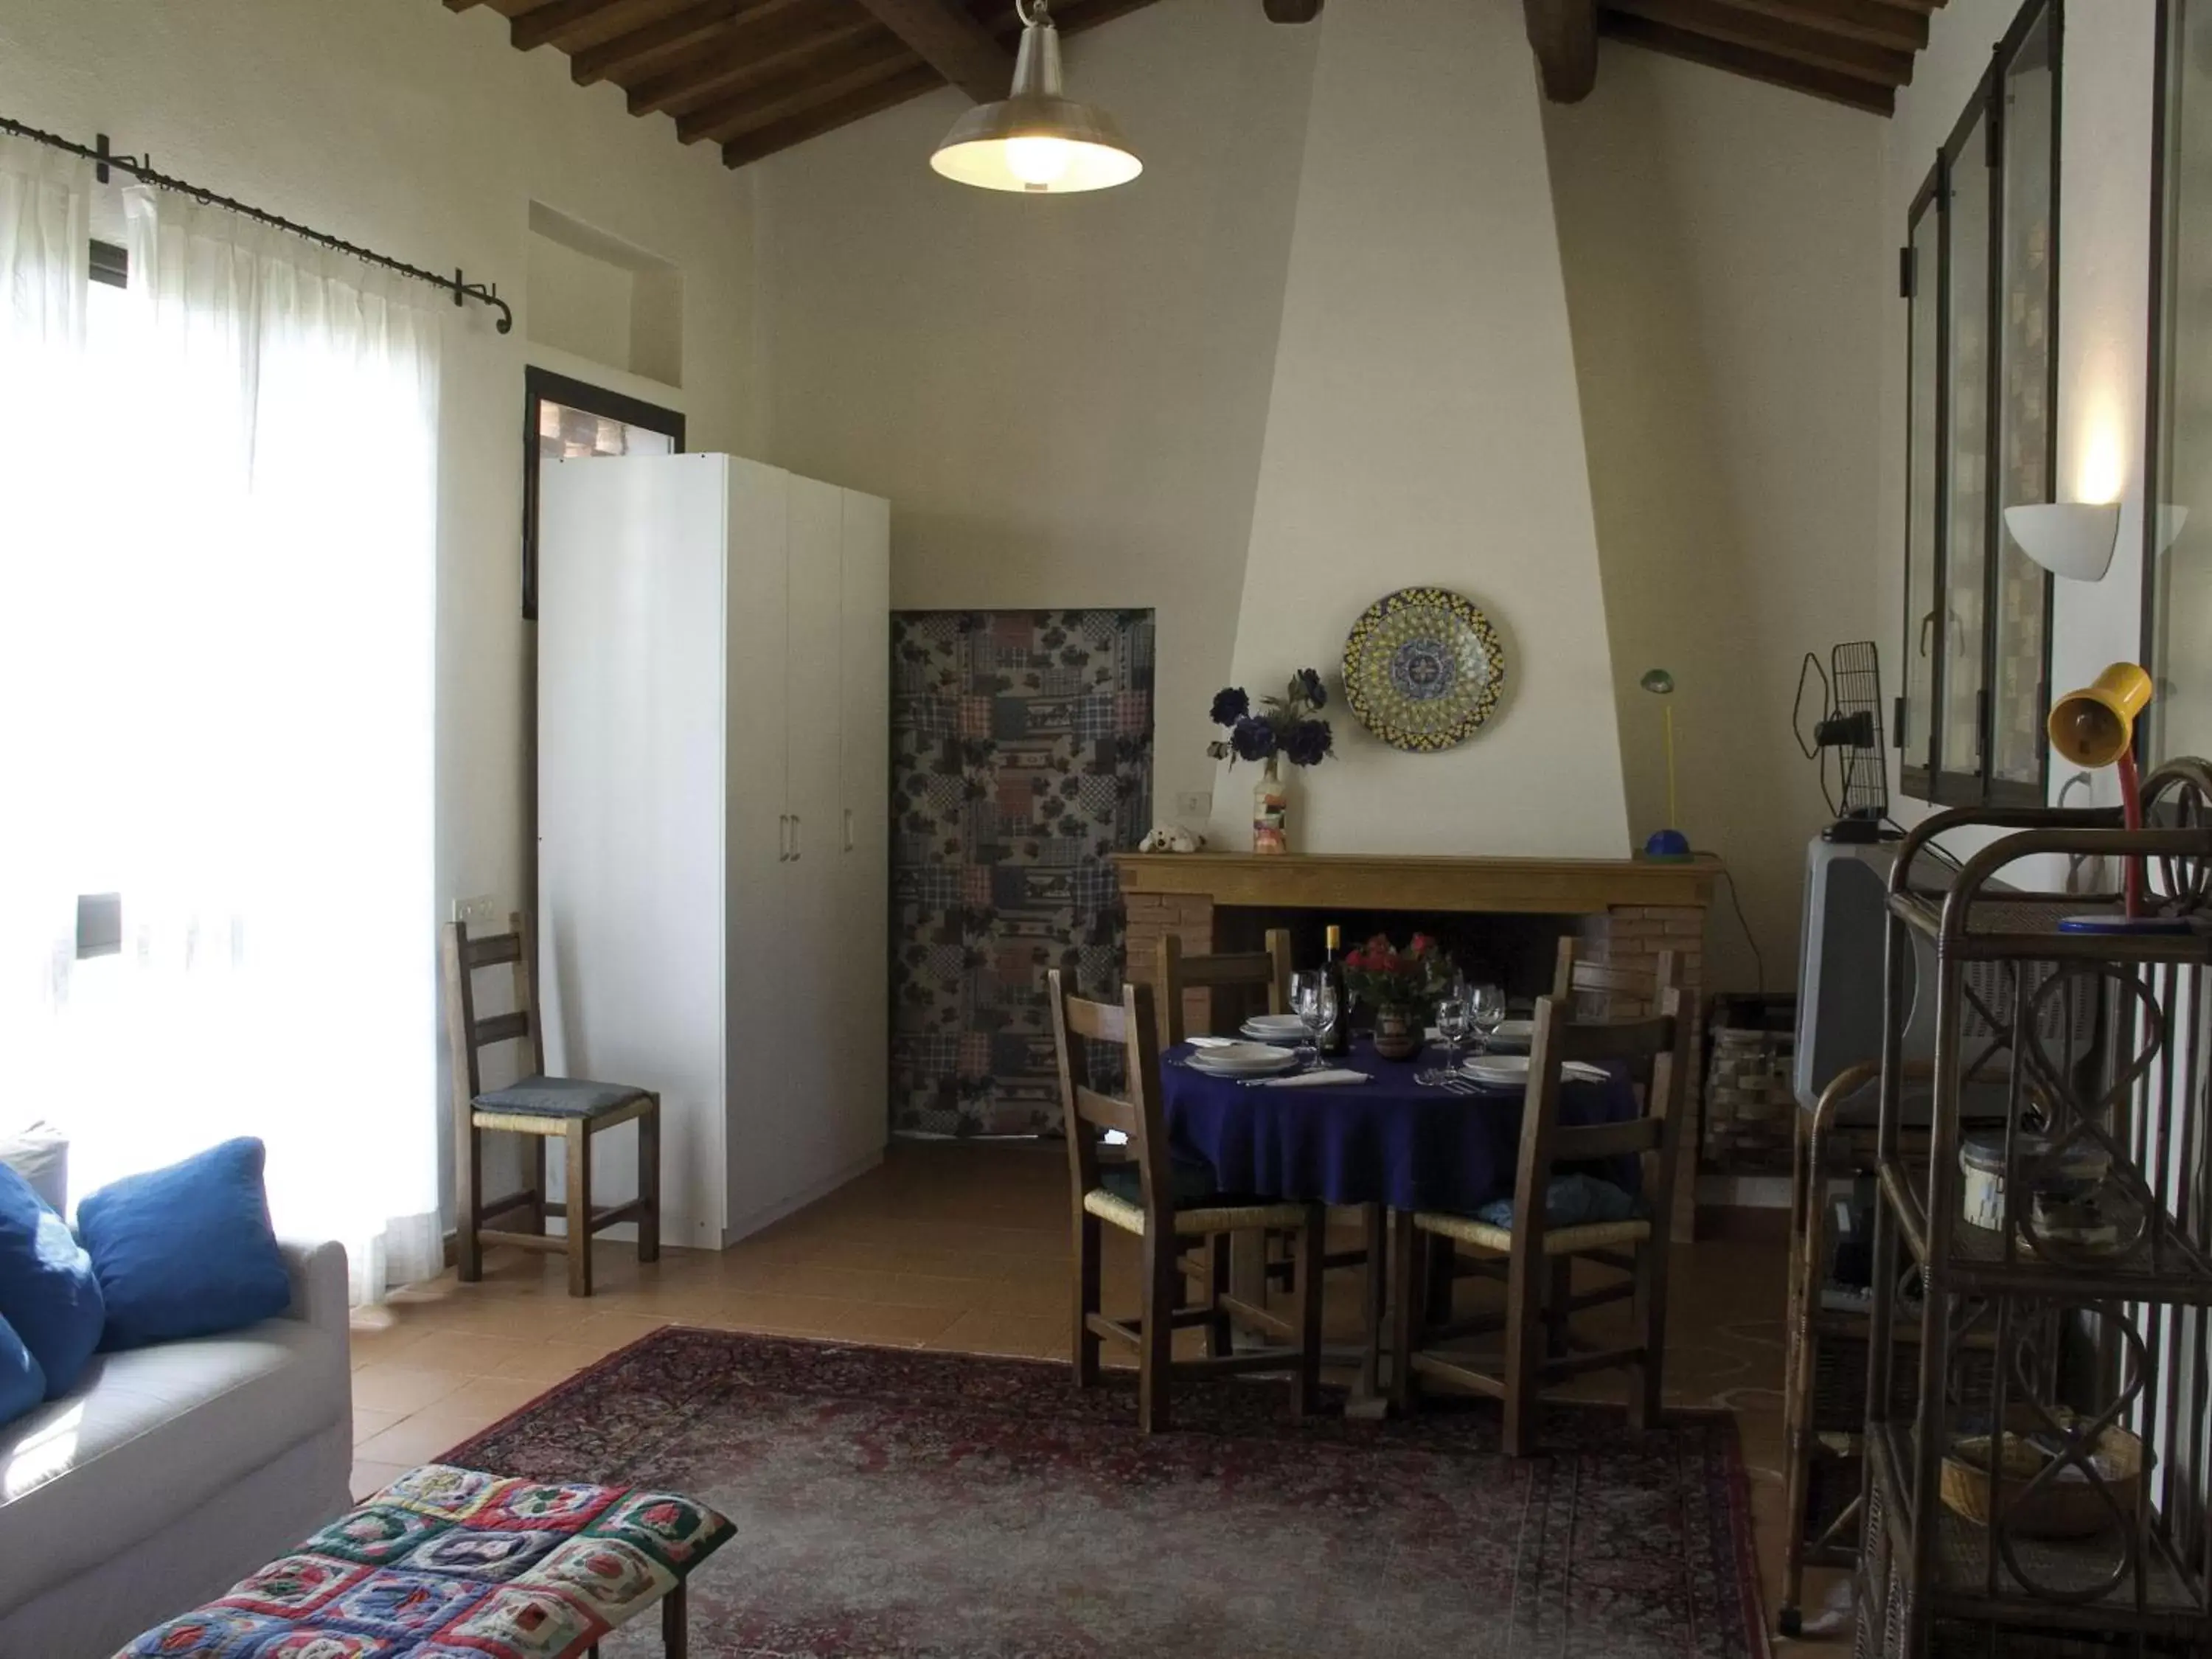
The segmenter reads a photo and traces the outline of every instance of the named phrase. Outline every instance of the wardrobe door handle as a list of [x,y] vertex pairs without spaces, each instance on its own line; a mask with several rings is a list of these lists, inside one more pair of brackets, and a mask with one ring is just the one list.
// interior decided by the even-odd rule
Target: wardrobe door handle
[[803,857],[802,820],[799,815],[792,815],[791,819],[792,833],[791,836],[793,861],[798,861]]
[[787,862],[790,858],[790,815],[779,815],[779,862]]
[[843,850],[849,854],[855,849],[855,821],[853,809],[848,808],[843,811]]

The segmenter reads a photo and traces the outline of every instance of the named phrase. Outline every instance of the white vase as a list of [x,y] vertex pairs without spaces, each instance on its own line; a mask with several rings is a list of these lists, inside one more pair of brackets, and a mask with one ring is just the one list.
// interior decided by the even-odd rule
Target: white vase
[[1289,853],[1289,786],[1279,756],[1270,756],[1264,763],[1261,778],[1255,787],[1253,799],[1253,852],[1258,854],[1285,854]]

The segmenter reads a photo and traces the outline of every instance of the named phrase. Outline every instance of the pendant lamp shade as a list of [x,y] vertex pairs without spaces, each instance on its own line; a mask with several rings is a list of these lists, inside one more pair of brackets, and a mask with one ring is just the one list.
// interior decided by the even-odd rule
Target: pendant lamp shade
[[1028,194],[1072,193],[1112,187],[1135,179],[1143,166],[1105,111],[1065,97],[1058,35],[1042,0],[1020,0],[1016,8],[1024,25],[1010,95],[1004,100],[976,106],[962,116],[933,155],[931,166],[942,176],[976,187]]

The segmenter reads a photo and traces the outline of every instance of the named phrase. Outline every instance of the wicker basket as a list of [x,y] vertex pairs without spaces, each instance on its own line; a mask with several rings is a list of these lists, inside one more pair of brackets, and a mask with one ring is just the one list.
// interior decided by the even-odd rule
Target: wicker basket
[[[2030,1493],[2024,1490],[2033,1475],[2052,1459],[2024,1437],[2043,1425],[2033,1412],[2021,1411],[2011,1415],[2013,1431],[2004,1437],[2004,1474],[1997,1486],[2006,1529],[2023,1538],[2063,1539],[2090,1535],[2107,1529],[2118,1519],[2132,1517],[2141,1499],[2147,1456],[2141,1439],[2113,1425],[2100,1432],[2094,1452],[2103,1491],[2075,1465]],[[1988,1526],[1993,1510],[1990,1464],[1992,1436],[1960,1438],[1942,1462],[1941,1492],[1946,1506],[1972,1523]]]
[[1741,1171],[1788,1170],[1791,1158],[1796,1105],[1791,1079],[1793,1040],[1790,1033],[1722,1025],[1712,1030],[1705,1085],[1704,1148],[1706,1164],[1715,1169]]

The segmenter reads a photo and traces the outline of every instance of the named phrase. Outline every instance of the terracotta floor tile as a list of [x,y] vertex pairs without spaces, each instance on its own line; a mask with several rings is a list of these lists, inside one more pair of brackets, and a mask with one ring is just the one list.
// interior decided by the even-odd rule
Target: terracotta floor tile
[[404,1416],[420,1411],[454,1393],[471,1379],[465,1372],[419,1369],[380,1361],[355,1370],[352,1379],[354,1405],[359,1407]]
[[400,1422],[403,1414],[396,1412],[371,1410],[357,1407],[353,1412],[353,1440],[356,1446]]
[[351,1494],[357,1502],[381,1490],[413,1466],[356,1460],[353,1466],[350,1485]]

